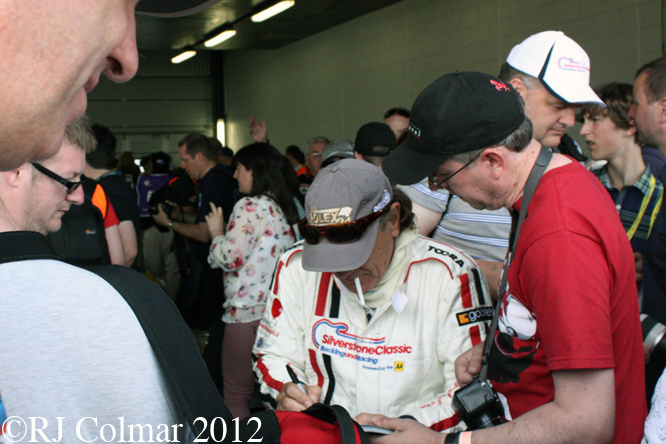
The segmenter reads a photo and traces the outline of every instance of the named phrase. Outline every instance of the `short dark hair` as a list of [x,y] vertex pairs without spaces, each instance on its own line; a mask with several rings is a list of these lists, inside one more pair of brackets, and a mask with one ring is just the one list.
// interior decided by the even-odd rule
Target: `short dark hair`
[[[628,116],[633,103],[633,89],[632,85],[627,83],[612,82],[607,84],[595,87],[594,91],[605,104],[606,108],[594,103],[586,103],[581,106],[577,116],[577,120],[582,123],[585,116],[594,117],[598,116],[605,117],[609,117],[619,129],[631,129],[633,126]],[[639,139],[636,133],[636,141]]]
[[410,111],[405,108],[401,107],[394,107],[385,112],[384,116],[384,120],[385,119],[394,115],[399,115],[408,118],[410,118]]
[[639,77],[642,73],[646,73],[646,76],[644,84],[644,90],[648,100],[651,103],[657,101],[666,95],[666,55],[650,62],[642,66],[636,73],[636,78]]
[[305,156],[304,154],[298,146],[294,145],[291,145],[286,148],[286,154],[293,157],[302,165],[304,165],[306,160],[305,161]]
[[223,148],[223,146],[220,140],[215,137],[209,137],[209,141],[210,141],[213,147],[213,149],[216,154],[216,156],[220,156]]
[[523,83],[527,89],[534,89],[540,82],[537,78],[516,69],[507,63],[506,62],[502,64],[498,77],[501,80],[506,83],[510,82],[513,78],[519,78]]
[[117,163],[115,155],[116,155],[116,151],[117,139],[110,129],[100,124],[96,123],[92,125],[92,129],[97,142],[97,147],[92,151],[86,154],[86,162],[92,167],[98,169],[114,169]]
[[208,137],[203,134],[194,132],[189,134],[177,143],[179,147],[186,146],[186,152],[190,157],[194,157],[198,153],[202,153],[205,159],[214,162],[216,162],[218,154],[215,148]]

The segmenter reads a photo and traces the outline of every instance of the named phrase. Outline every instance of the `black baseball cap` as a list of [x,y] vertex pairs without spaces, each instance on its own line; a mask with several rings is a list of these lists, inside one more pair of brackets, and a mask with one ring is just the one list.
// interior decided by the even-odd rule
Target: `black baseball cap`
[[180,17],[190,15],[205,10],[221,1],[222,0],[140,0],[136,7],[136,12],[145,15],[168,17]]
[[379,122],[371,122],[362,126],[357,133],[354,145],[354,150],[364,156],[377,156],[384,157],[388,155],[391,148],[395,145],[396,141],[395,135],[391,129],[387,124]]
[[385,174],[394,182],[407,185],[419,182],[449,158],[458,154],[496,145],[518,129],[526,117],[518,95],[510,84],[505,83],[493,76],[477,72],[456,71],[439,78],[419,94],[411,108],[411,116],[406,139],[384,160],[382,167]]

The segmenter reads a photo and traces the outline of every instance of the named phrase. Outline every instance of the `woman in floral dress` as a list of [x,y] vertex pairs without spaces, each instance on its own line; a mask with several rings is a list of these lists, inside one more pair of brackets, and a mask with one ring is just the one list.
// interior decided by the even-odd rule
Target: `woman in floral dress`
[[298,186],[295,175],[285,173],[284,158],[273,146],[263,143],[256,143],[240,149],[233,159],[236,169],[233,177],[238,180],[240,192],[246,195],[235,204],[227,226],[225,227],[222,209],[211,204],[212,212],[205,218],[213,240],[208,260],[211,267],[224,269],[225,302],[222,320],[225,324],[225,331],[222,347],[222,368],[224,388],[224,398],[234,416],[244,417],[249,415],[249,404],[254,390],[254,379],[252,371],[251,352],[258,326],[264,311],[273,272],[279,256],[295,242],[294,226],[299,220],[297,204],[292,191]]

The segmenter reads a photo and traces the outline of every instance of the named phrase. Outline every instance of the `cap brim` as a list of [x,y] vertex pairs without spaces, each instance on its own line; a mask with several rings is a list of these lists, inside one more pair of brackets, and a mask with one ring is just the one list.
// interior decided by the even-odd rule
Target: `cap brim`
[[330,243],[325,237],[321,238],[319,243],[315,245],[304,242],[302,260],[302,265],[305,270],[320,272],[338,272],[355,270],[363,265],[369,258],[373,250],[378,231],[379,221],[374,221],[366,230],[361,239],[353,243],[337,244]]
[[384,159],[382,165],[382,169],[388,178],[395,183],[402,185],[409,185],[418,183],[434,171],[452,155],[447,153],[445,154],[435,154],[418,152],[411,147],[410,142],[413,136],[410,134],[407,138]]
[[550,93],[568,103],[573,104],[593,103],[606,107],[605,103],[600,99],[589,85],[582,85],[578,86],[566,80],[558,82],[557,79],[549,79],[547,74],[541,81]]
[[136,12],[143,15],[147,15],[163,17],[181,17],[191,15],[203,11],[220,2],[222,0],[140,0],[136,7]]

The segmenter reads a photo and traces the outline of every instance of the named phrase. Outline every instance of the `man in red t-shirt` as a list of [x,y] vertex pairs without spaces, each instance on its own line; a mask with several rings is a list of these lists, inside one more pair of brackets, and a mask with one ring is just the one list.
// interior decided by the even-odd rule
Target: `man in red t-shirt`
[[[610,198],[596,178],[570,157],[554,153],[533,195],[516,244],[516,251],[508,270],[508,285],[500,297],[498,330],[492,341],[488,375],[502,402],[507,423],[491,428],[438,436],[413,421],[379,417],[358,419],[398,431],[380,442],[432,442],[517,443],[530,442],[547,443],[586,442],[640,443],[646,412],[643,372],[634,368],[643,363],[643,357],[632,250]],[[384,161],[384,172],[400,185],[418,182],[426,175],[431,183],[458,195],[475,208],[520,210],[527,181],[542,147],[532,136],[532,123],[525,115],[522,101],[511,85],[486,74],[459,71],[440,78],[422,92],[413,104],[408,138]],[[481,369],[482,344],[478,345],[456,359],[456,376],[460,385],[467,385]],[[589,86],[574,75],[567,81],[567,88],[580,95],[591,93]]]

